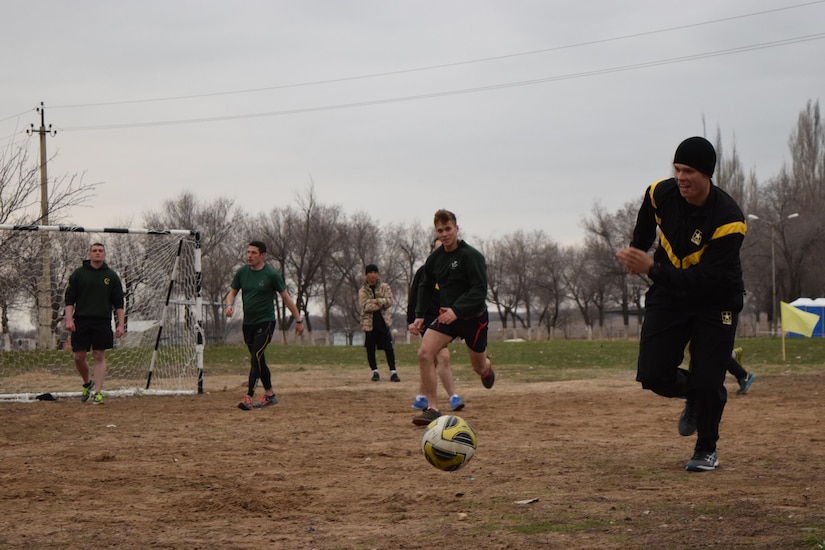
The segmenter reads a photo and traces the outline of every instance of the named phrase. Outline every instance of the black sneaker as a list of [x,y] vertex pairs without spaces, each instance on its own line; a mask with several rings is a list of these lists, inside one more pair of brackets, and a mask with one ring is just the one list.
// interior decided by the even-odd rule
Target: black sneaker
[[694,434],[697,429],[696,410],[695,403],[689,400],[687,400],[684,408],[679,418],[678,427],[679,434],[683,436],[689,436]]
[[390,379],[391,382],[399,382],[401,381],[397,373],[392,373]]
[[715,469],[719,464],[718,458],[716,452],[695,451],[692,458],[687,462],[685,470],[689,471],[698,472],[711,471]]
[[491,366],[487,373],[481,376],[481,380],[484,387],[488,389],[492,388],[495,382],[495,374]]
[[372,378],[370,379],[374,382],[378,382],[380,380],[380,376],[378,371],[373,371]]
[[413,418],[412,423],[418,426],[426,426],[441,416],[441,414],[438,410],[431,408],[427,408],[419,415]]

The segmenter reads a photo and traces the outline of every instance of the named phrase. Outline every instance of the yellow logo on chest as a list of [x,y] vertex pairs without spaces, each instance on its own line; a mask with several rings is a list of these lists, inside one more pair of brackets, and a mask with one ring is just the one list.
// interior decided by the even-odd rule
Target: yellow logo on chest
[[702,241],[702,234],[701,230],[696,229],[698,230],[695,230],[691,238],[691,242],[696,246],[700,246]]

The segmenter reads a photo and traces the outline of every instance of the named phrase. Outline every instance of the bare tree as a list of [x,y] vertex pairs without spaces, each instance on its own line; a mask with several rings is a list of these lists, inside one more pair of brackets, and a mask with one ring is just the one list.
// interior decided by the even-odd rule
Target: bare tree
[[805,108],[799,115],[795,132],[789,137],[789,146],[792,158],[793,189],[799,194],[802,201],[807,204],[821,204],[825,194],[825,130],[820,116],[819,101],[813,103],[809,100]]
[[717,166],[714,177],[715,184],[721,189],[725,190],[738,204],[742,205],[746,203],[747,199],[745,181],[745,177],[736,148],[735,139],[732,145],[732,151],[729,157],[725,155],[722,142],[721,133],[717,128],[716,142],[715,146],[717,154]]
[[[0,224],[30,225],[39,223],[41,219],[41,193],[40,164],[30,159],[27,148],[21,145],[12,146],[0,151]],[[50,222],[58,221],[68,209],[82,204],[90,198],[98,184],[86,184],[81,175],[66,175],[51,179],[48,183],[48,215]],[[56,154],[48,160],[52,162]]]
[[548,239],[542,242],[536,255],[532,269],[531,283],[533,288],[532,292],[538,313],[538,323],[547,328],[548,338],[552,338],[561,318],[562,305],[566,297],[563,273],[564,260],[562,252],[558,245]]
[[584,246],[591,259],[593,281],[593,304],[597,311],[600,330],[604,327],[607,310],[611,305],[619,303],[627,336],[629,323],[629,305],[631,301],[631,283],[615,257],[615,251],[626,246],[635,225],[637,207],[628,202],[623,208],[613,214],[609,213],[596,201],[591,212],[591,216],[584,221],[586,236]]
[[592,338],[594,307],[599,299],[599,291],[600,287],[595,267],[597,260],[591,249],[571,247],[565,250],[564,256],[566,260],[562,275],[568,295],[575,303],[580,313],[588,332],[588,337]]
[[379,252],[380,248],[379,239],[380,229],[367,213],[359,212],[350,218],[343,228],[342,244],[332,256],[332,266],[327,278],[338,281],[335,285],[329,285],[336,290],[335,302],[337,310],[340,314],[337,325],[331,327],[343,332],[350,343],[355,332],[360,331],[360,308],[357,297],[359,288],[364,280],[364,269],[367,264],[380,262]]
[[204,328],[207,336],[222,342],[226,331],[226,319],[224,315],[223,302],[233,275],[234,269],[243,259],[244,242],[248,237],[239,229],[246,226],[246,214],[235,204],[234,199],[226,197],[217,198],[211,202],[202,202],[193,192],[185,191],[173,199],[165,201],[158,210],[145,213],[143,217],[146,226],[155,229],[187,229],[199,231],[201,238],[202,272],[202,294],[206,306],[204,318]]
[[419,224],[398,223],[390,225],[384,232],[388,246],[388,250],[385,256],[390,262],[389,268],[391,272],[398,275],[393,278],[401,288],[406,289],[406,296],[409,296],[410,285],[419,266],[425,261],[431,250],[431,246],[434,238],[434,231]]
[[[261,223],[264,238],[272,244],[269,256],[277,264],[287,280],[289,286],[294,288],[293,296],[298,309],[302,311],[308,330],[312,331],[311,317],[309,307],[312,300],[319,298],[329,307],[329,275],[330,258],[342,247],[344,236],[340,207],[320,204],[312,185],[303,194],[299,195],[296,208],[288,207],[273,210],[269,215],[262,218]],[[285,321],[287,311],[284,304],[280,304],[279,320],[282,331],[288,331],[292,323]],[[330,309],[325,307],[323,316],[329,331]]]
[[[3,332],[7,334],[9,308],[13,308],[18,301],[19,309],[31,311],[36,324],[53,333],[58,325],[62,295],[60,288],[54,286],[54,274],[49,235],[44,232],[36,236],[22,236],[16,231],[4,233],[0,238],[0,261],[3,265],[1,278],[3,283],[0,292],[0,316]],[[23,145],[12,144],[0,152],[0,223],[24,226],[40,224],[44,220],[41,201],[41,172],[39,163],[29,158],[28,149]],[[97,184],[85,184],[81,176],[74,174],[53,178],[47,182],[48,194],[45,214],[51,224],[61,220],[69,208],[83,204],[92,195]],[[32,291],[31,284],[38,285],[31,277],[31,273],[40,273],[39,278],[46,281],[38,293],[37,288]],[[27,263],[21,260],[20,252],[34,254]],[[44,310],[51,319],[40,319]]]

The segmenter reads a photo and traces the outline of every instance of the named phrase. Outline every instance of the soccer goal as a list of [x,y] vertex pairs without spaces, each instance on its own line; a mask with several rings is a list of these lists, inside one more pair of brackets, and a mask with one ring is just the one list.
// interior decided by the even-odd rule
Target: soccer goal
[[[54,397],[80,396],[81,380],[74,367],[69,334],[65,329],[64,295],[69,276],[87,258],[91,243],[101,242],[106,248],[106,263],[118,273],[123,283],[125,300],[126,332],[106,354],[107,370],[104,393],[111,395],[203,393],[203,347],[200,258],[200,237],[197,231],[179,229],[157,230],[134,228],[94,228],[74,226],[24,226],[0,224],[0,400],[32,400],[47,393]],[[92,370],[92,356],[89,352],[88,361]]]

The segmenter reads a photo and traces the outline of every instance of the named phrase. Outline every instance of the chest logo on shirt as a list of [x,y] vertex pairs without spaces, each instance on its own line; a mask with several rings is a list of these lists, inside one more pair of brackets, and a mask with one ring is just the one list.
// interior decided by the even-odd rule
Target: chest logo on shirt
[[691,242],[696,246],[700,246],[702,242],[702,234],[701,230],[696,229],[698,230],[695,230],[691,238]]
[[722,311],[721,314],[721,320],[723,325],[728,325],[728,326],[732,325],[733,321],[733,316],[731,311]]
[[110,283],[110,279],[109,277],[105,277],[103,280],[104,284],[108,286]]
[[458,260],[452,260],[450,264],[450,269],[453,270],[457,269],[459,268],[459,264]]
[[265,285],[265,281],[261,280],[262,281],[258,281],[258,286],[260,287],[264,287]]

